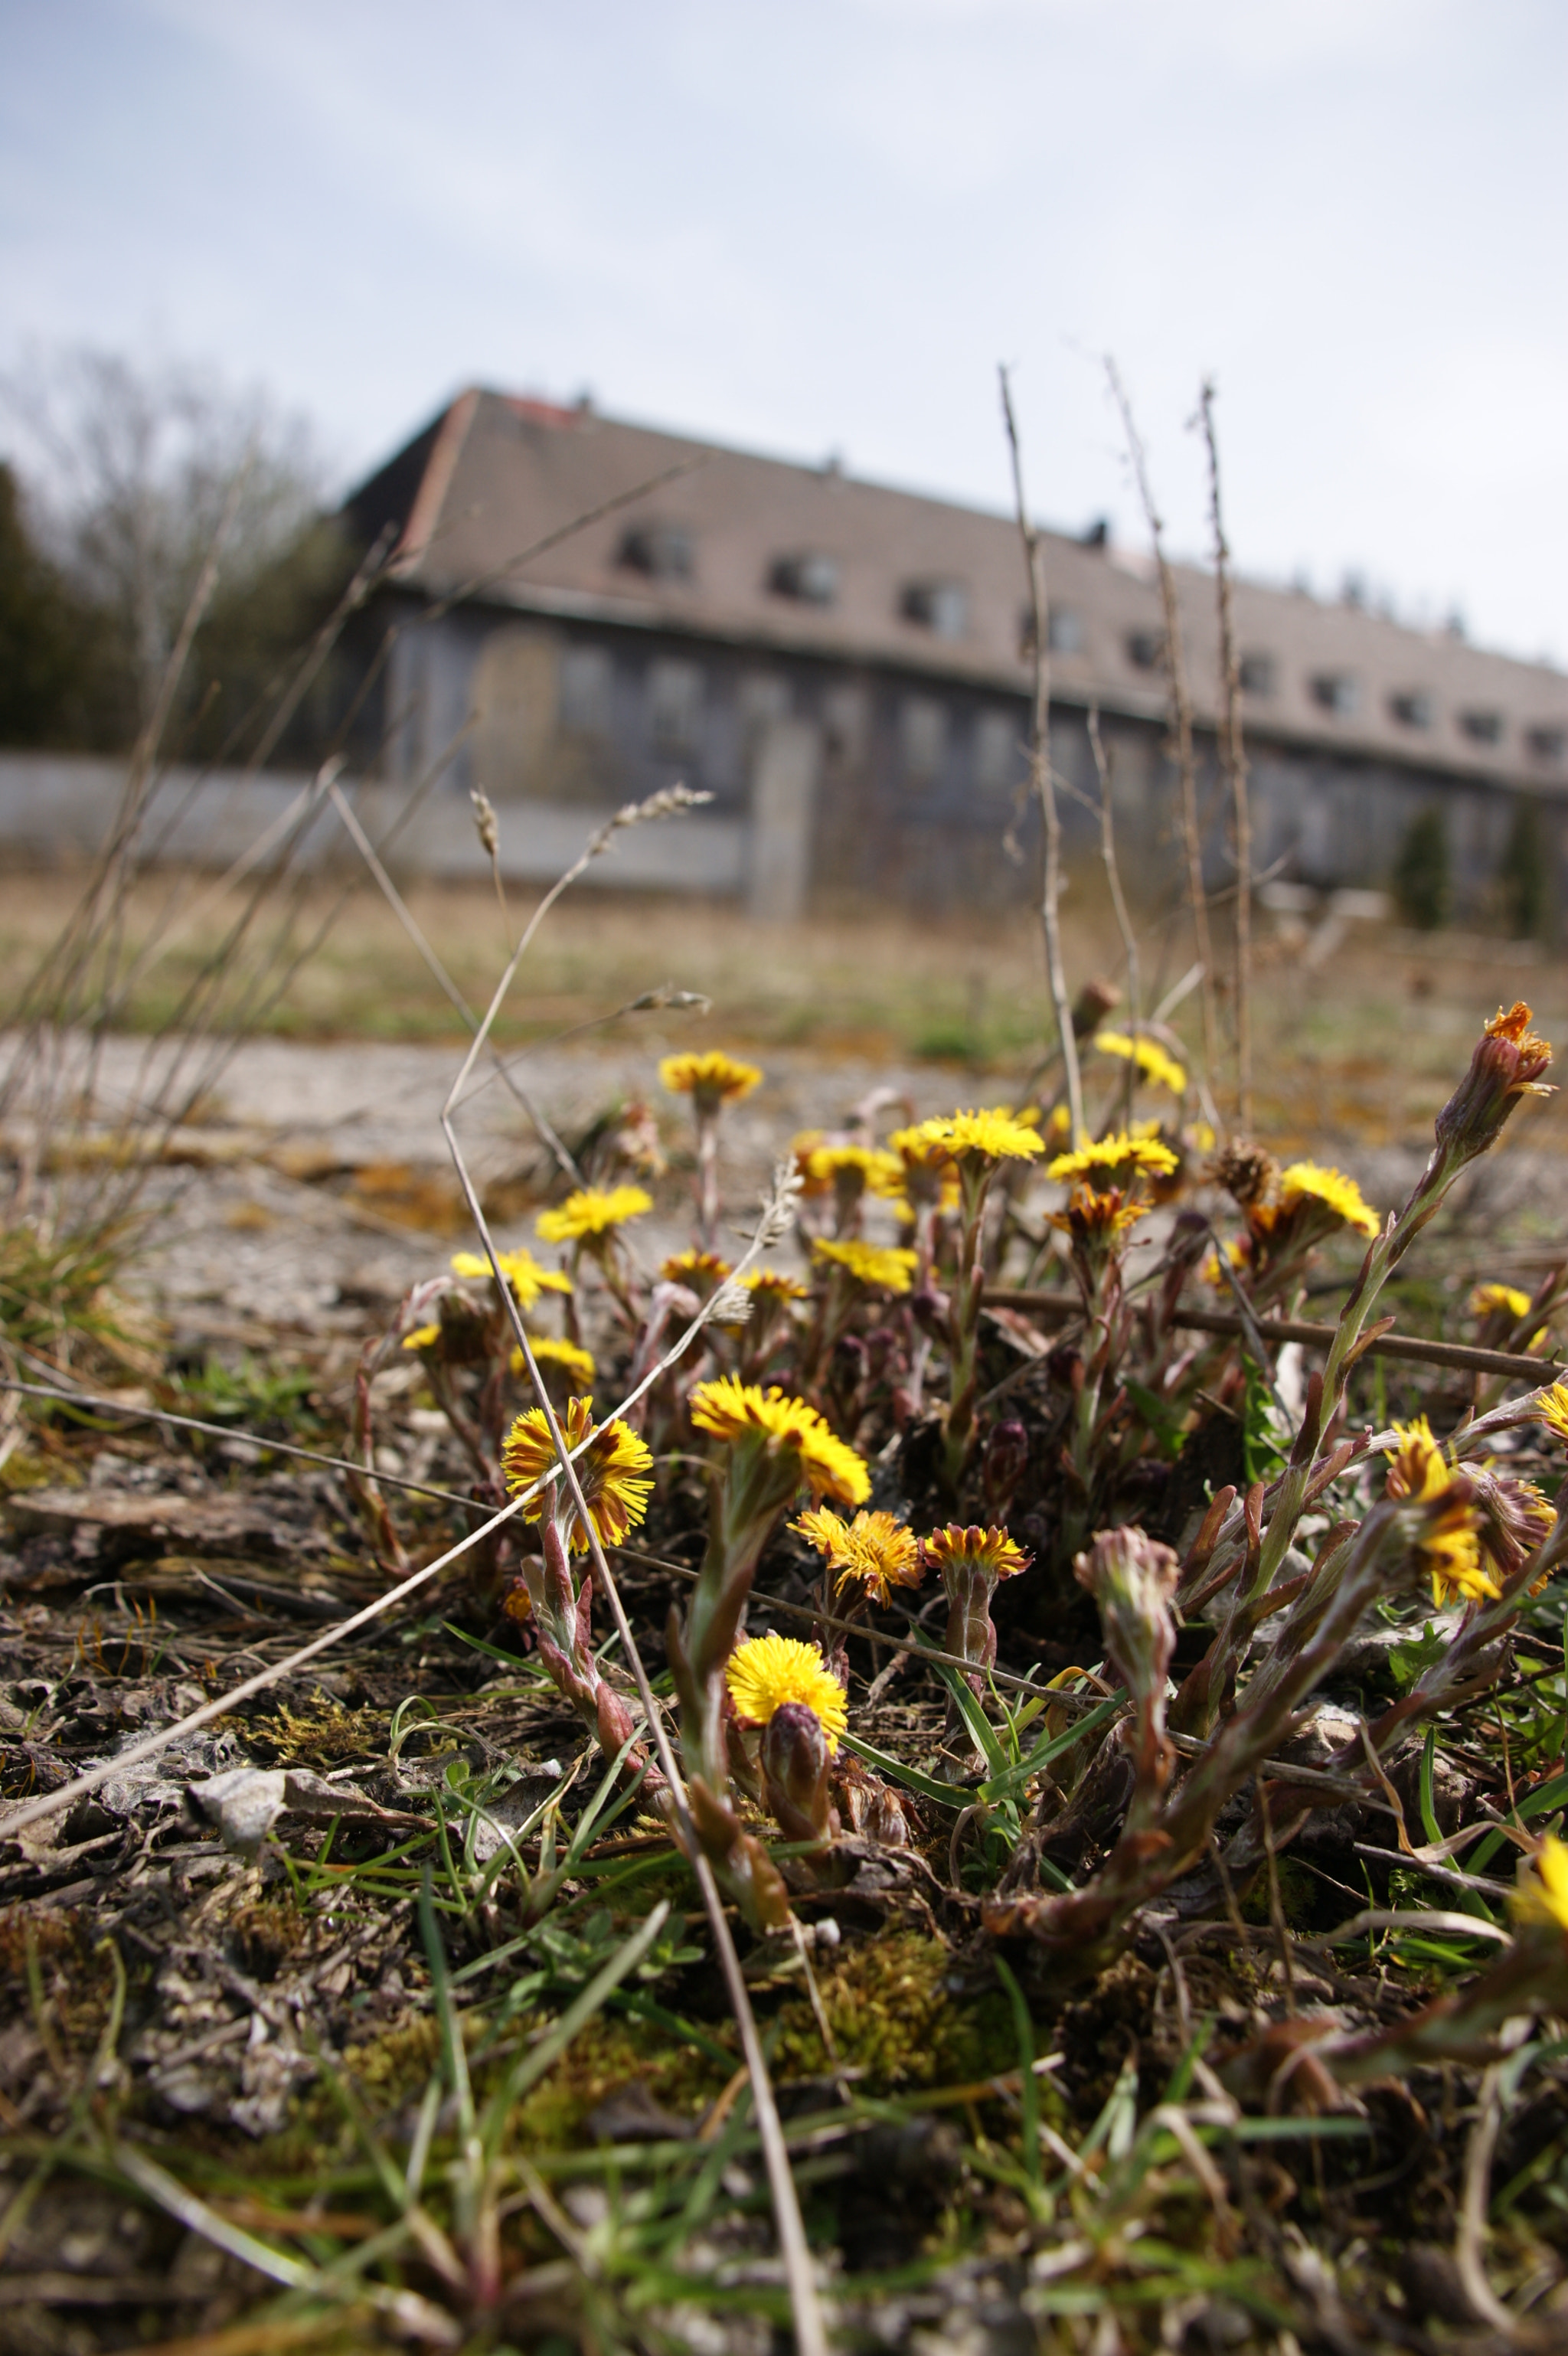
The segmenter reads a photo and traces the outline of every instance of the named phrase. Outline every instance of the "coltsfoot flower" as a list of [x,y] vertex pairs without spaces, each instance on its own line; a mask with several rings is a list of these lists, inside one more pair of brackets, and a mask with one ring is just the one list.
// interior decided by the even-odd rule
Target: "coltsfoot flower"
[[1505,1312],[1515,1323],[1530,1312],[1531,1298],[1520,1290],[1499,1282],[1486,1282],[1475,1286],[1467,1305],[1471,1315],[1483,1318],[1498,1312]]
[[832,1240],[819,1237],[813,1243],[812,1257],[818,1264],[842,1269],[861,1286],[897,1294],[909,1293],[918,1260],[914,1250],[894,1247],[880,1247],[856,1239]]
[[665,1057],[657,1066],[661,1086],[672,1093],[691,1095],[699,1113],[714,1111],[722,1101],[744,1098],[764,1077],[761,1068],[718,1051],[700,1053],[682,1053]]
[[1559,1440],[1568,1442],[1568,1386],[1562,1382],[1556,1382],[1541,1390],[1536,1397],[1534,1411],[1538,1420]]
[[[567,1447],[574,1451],[585,1438],[590,1443],[573,1461],[591,1523],[603,1545],[619,1545],[629,1529],[643,1520],[653,1486],[651,1453],[642,1438],[618,1418],[594,1429],[592,1398],[571,1398],[560,1422]],[[559,1462],[544,1409],[537,1407],[517,1417],[502,1447],[502,1462],[507,1488],[514,1495],[528,1488]],[[587,1552],[589,1540],[563,1478],[531,1501],[522,1513],[526,1522],[538,1522],[548,1511],[560,1525],[571,1524],[564,1535],[572,1552]]]
[[950,1525],[933,1531],[922,1544],[925,1559],[944,1573],[957,1565],[985,1572],[994,1581],[1018,1575],[1029,1568],[1031,1558],[1011,1539],[1004,1527]]
[[[1500,1590],[1483,1567],[1477,1521],[1467,1482],[1446,1511],[1435,1517],[1416,1541],[1416,1554],[1422,1569],[1430,1577],[1434,1604],[1439,1608],[1453,1601],[1497,1600]],[[1440,1500],[1455,1488],[1456,1476],[1424,1416],[1392,1427],[1400,1440],[1387,1475],[1386,1494],[1399,1501],[1421,1502]]]
[[819,1648],[812,1644],[771,1633],[741,1643],[731,1655],[724,1679],[738,1715],[749,1724],[766,1727],[777,1710],[786,1705],[803,1705],[811,1709],[821,1724],[831,1752],[848,1725],[845,1692],[827,1669]]
[[902,1196],[913,1209],[945,1207],[950,1209],[957,1203],[959,1188],[956,1168],[945,1145],[931,1140],[918,1125],[894,1131],[889,1140],[889,1151],[897,1156],[901,1169],[901,1181],[890,1192]]
[[809,1298],[808,1289],[784,1272],[771,1268],[757,1268],[746,1272],[739,1280],[744,1289],[759,1297],[760,1301],[771,1296],[780,1306]]
[[1154,1179],[1172,1173],[1179,1168],[1179,1155],[1158,1139],[1122,1131],[1055,1157],[1047,1168],[1047,1177],[1057,1182],[1081,1181],[1096,1189],[1106,1188],[1142,1173]]
[[[585,1386],[594,1380],[596,1363],[591,1352],[567,1340],[555,1337],[530,1334],[529,1341],[536,1360],[541,1366],[557,1368],[570,1382]],[[510,1356],[510,1370],[514,1376],[520,1376],[526,1372],[526,1362],[521,1347],[514,1347]]]
[[1281,1210],[1289,1213],[1307,1201],[1331,1215],[1333,1221],[1373,1239],[1381,1231],[1378,1216],[1366,1203],[1356,1182],[1336,1169],[1304,1161],[1287,1165],[1279,1175],[1278,1194]]
[[1187,1087],[1187,1072],[1157,1042],[1141,1035],[1136,1038],[1116,1031],[1100,1031],[1092,1042],[1097,1051],[1134,1063],[1141,1076],[1181,1098]]
[[1510,1899],[1510,1909],[1516,1922],[1546,1923],[1568,1933],[1568,1845],[1552,1834],[1546,1835],[1527,1870],[1521,1859],[1518,1888]]
[[1074,1184],[1066,1210],[1049,1215],[1049,1223],[1092,1253],[1104,1250],[1150,1213],[1151,1204],[1129,1198],[1117,1187],[1097,1192],[1084,1184]]
[[858,1513],[850,1524],[825,1506],[807,1511],[788,1526],[823,1557],[828,1571],[837,1573],[836,1584],[840,1591],[854,1581],[861,1584],[867,1595],[886,1605],[892,1588],[920,1585],[924,1570],[920,1544],[911,1528],[888,1512]]
[[[572,1290],[571,1280],[562,1272],[545,1268],[525,1247],[497,1254],[499,1266],[522,1310],[534,1306],[542,1292],[570,1293]],[[453,1256],[450,1265],[454,1274],[464,1279],[488,1279],[492,1274],[489,1259],[476,1253],[463,1251]]]
[[1521,1000],[1486,1023],[1465,1078],[1437,1117],[1435,1128],[1438,1151],[1456,1153],[1462,1162],[1472,1159],[1493,1142],[1521,1096],[1545,1096],[1554,1092],[1541,1078],[1552,1061],[1551,1044],[1531,1030],[1532,1010]]
[[668,1257],[661,1266],[660,1276],[665,1281],[683,1285],[703,1301],[709,1298],[731,1276],[731,1264],[717,1254],[701,1249],[688,1249]]
[[793,1458],[797,1480],[818,1496],[828,1496],[855,1506],[863,1504],[870,1490],[869,1474],[862,1459],[835,1434],[816,1408],[773,1386],[766,1391],[728,1375],[699,1383],[693,1394],[690,1415],[694,1426],[733,1446],[759,1442],[770,1459]]
[[994,1161],[1008,1159],[1031,1160],[1044,1151],[1044,1141],[1038,1130],[1007,1107],[986,1109],[960,1110],[949,1116],[933,1118],[920,1124],[917,1134],[955,1161],[974,1157]]
[[652,1210],[652,1198],[639,1186],[624,1185],[607,1190],[589,1188],[572,1193],[562,1205],[542,1212],[536,1221],[536,1230],[543,1240],[556,1244],[592,1240],[613,1233],[625,1223]]

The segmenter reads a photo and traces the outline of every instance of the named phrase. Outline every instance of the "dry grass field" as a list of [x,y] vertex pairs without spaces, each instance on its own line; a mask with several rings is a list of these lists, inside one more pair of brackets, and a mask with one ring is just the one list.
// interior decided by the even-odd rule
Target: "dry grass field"
[[[743,1050],[814,1049],[827,1066],[841,1058],[927,1059],[968,1072],[992,1092],[1022,1083],[1051,1021],[1038,920],[1030,907],[937,918],[866,907],[823,913],[794,926],[757,926],[734,904],[580,890],[556,909],[533,948],[496,1026],[503,1044],[539,1043],[605,1020],[639,993],[666,980],[713,1001],[704,1038]],[[1545,952],[1468,936],[1384,937],[1362,924],[1315,963],[1311,942],[1263,918],[1256,953],[1254,1026],[1263,1042],[1255,1126],[1284,1151],[1417,1143],[1479,1018],[1523,991],[1550,1033],[1568,1030],[1568,967]],[[367,884],[313,885],[290,914],[300,966],[260,1022],[262,1032],[303,1040],[457,1041],[462,1026],[395,917]],[[238,910],[237,897],[212,904],[208,879],[172,874],[141,884],[128,905],[127,933],[137,944],[162,943],[126,1007],[127,1027],[148,1031],[167,1023]],[[498,909],[485,889],[411,883],[407,899],[421,926],[472,1005],[483,1007],[507,952]],[[59,934],[81,888],[78,874],[11,872],[0,876],[0,1008],[12,1003],[40,955]],[[1097,871],[1074,878],[1062,911],[1068,971],[1125,983],[1118,940]],[[1190,960],[1186,922],[1144,918],[1145,1012],[1179,982]],[[1532,1115],[1530,1143],[1540,1151],[1568,1147],[1568,1128],[1553,1105]],[[1189,994],[1171,1016],[1178,1030],[1195,1039],[1198,999]]]

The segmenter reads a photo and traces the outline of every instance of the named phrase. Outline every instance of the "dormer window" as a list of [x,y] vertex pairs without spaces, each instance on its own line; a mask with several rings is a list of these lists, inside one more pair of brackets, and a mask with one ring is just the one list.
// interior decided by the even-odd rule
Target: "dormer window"
[[1531,757],[1544,764],[1556,765],[1563,761],[1568,742],[1568,733],[1561,726],[1548,724],[1533,726],[1527,731],[1526,741]]
[[905,585],[901,601],[901,616],[930,630],[936,637],[953,641],[965,637],[968,617],[968,591],[963,584],[949,579],[910,583]]
[[1435,723],[1435,704],[1434,697],[1428,691],[1418,689],[1397,692],[1390,697],[1390,710],[1394,719],[1404,726],[1423,730],[1430,730]]
[[1500,712],[1485,709],[1469,709],[1459,713],[1459,724],[1466,736],[1477,744],[1491,746],[1500,743],[1503,733],[1503,718]]
[[1340,719],[1353,717],[1360,709],[1361,694],[1360,682],[1354,675],[1347,672],[1330,672],[1316,675],[1309,683],[1313,699],[1325,710]]
[[779,557],[773,562],[769,573],[769,587],[773,594],[820,608],[831,607],[837,600],[839,575],[837,559],[821,553],[801,552]]
[[1164,664],[1165,640],[1162,633],[1151,631],[1136,631],[1128,635],[1125,643],[1128,660],[1136,669],[1147,671],[1158,669]]
[[618,555],[619,563],[653,580],[689,582],[694,573],[694,550],[691,533],[682,525],[658,522],[635,524],[628,529],[622,539]]
[[1254,650],[1242,653],[1238,666],[1238,678],[1241,690],[1245,694],[1262,698],[1271,697],[1276,691],[1277,669],[1274,656],[1265,652]]

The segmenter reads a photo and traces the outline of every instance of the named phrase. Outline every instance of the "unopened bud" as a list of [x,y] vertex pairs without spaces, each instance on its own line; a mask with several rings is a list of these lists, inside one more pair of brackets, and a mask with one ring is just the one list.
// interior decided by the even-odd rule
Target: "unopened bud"
[[822,1838],[831,1829],[827,1782],[831,1760],[827,1737],[817,1714],[803,1702],[785,1702],[773,1711],[763,1733],[760,1754],[765,1802],[788,1838],[801,1840]]
[[1435,1119],[1436,1145],[1467,1162],[1492,1144],[1520,1096],[1552,1094],[1553,1090],[1541,1081],[1552,1058],[1549,1043],[1531,1032],[1531,1010],[1524,1001],[1519,1001],[1487,1023],[1466,1076]]
[[982,1462],[982,1480],[989,1515],[994,1521],[1006,1521],[1008,1506],[1029,1463],[1029,1434],[1023,1423],[1011,1418],[995,1424],[987,1440]]
[[1100,1612],[1108,1659],[1121,1682],[1138,1698],[1162,1694],[1177,1637],[1171,1606],[1179,1576],[1179,1559],[1169,1547],[1153,1539],[1134,1525],[1097,1533],[1089,1550],[1075,1558],[1076,1580],[1092,1593]]

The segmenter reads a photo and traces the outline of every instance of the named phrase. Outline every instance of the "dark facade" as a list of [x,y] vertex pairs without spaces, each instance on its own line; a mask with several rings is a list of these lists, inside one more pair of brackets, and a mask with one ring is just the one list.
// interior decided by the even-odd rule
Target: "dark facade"
[[[712,817],[754,831],[753,851],[696,883],[750,890],[760,913],[787,915],[806,897],[875,894],[917,906],[977,905],[1032,889],[1031,868],[1006,861],[999,846],[1024,785],[1032,678],[1017,536],[1006,519],[532,403],[467,394],[348,503],[364,540],[389,525],[399,536],[398,573],[361,644],[397,624],[391,656],[358,723],[361,760],[389,781],[461,794],[481,785],[502,811],[546,803],[593,818],[677,780],[710,794]],[[1568,679],[1360,612],[1241,583],[1236,591],[1258,866],[1319,886],[1384,884],[1415,814],[1439,806],[1450,843],[1457,915],[1472,922],[1496,916],[1496,872],[1522,806],[1534,811],[1556,899],[1568,779]],[[1119,841],[1128,874],[1147,892],[1174,875],[1174,781],[1167,755],[1161,613],[1152,580],[1102,544],[1048,535],[1054,760],[1062,776],[1094,798],[1086,712],[1096,707],[1113,762]],[[1213,880],[1230,879],[1214,752],[1212,584],[1186,568],[1178,573]],[[1063,803],[1070,849],[1094,832],[1080,799]]]

